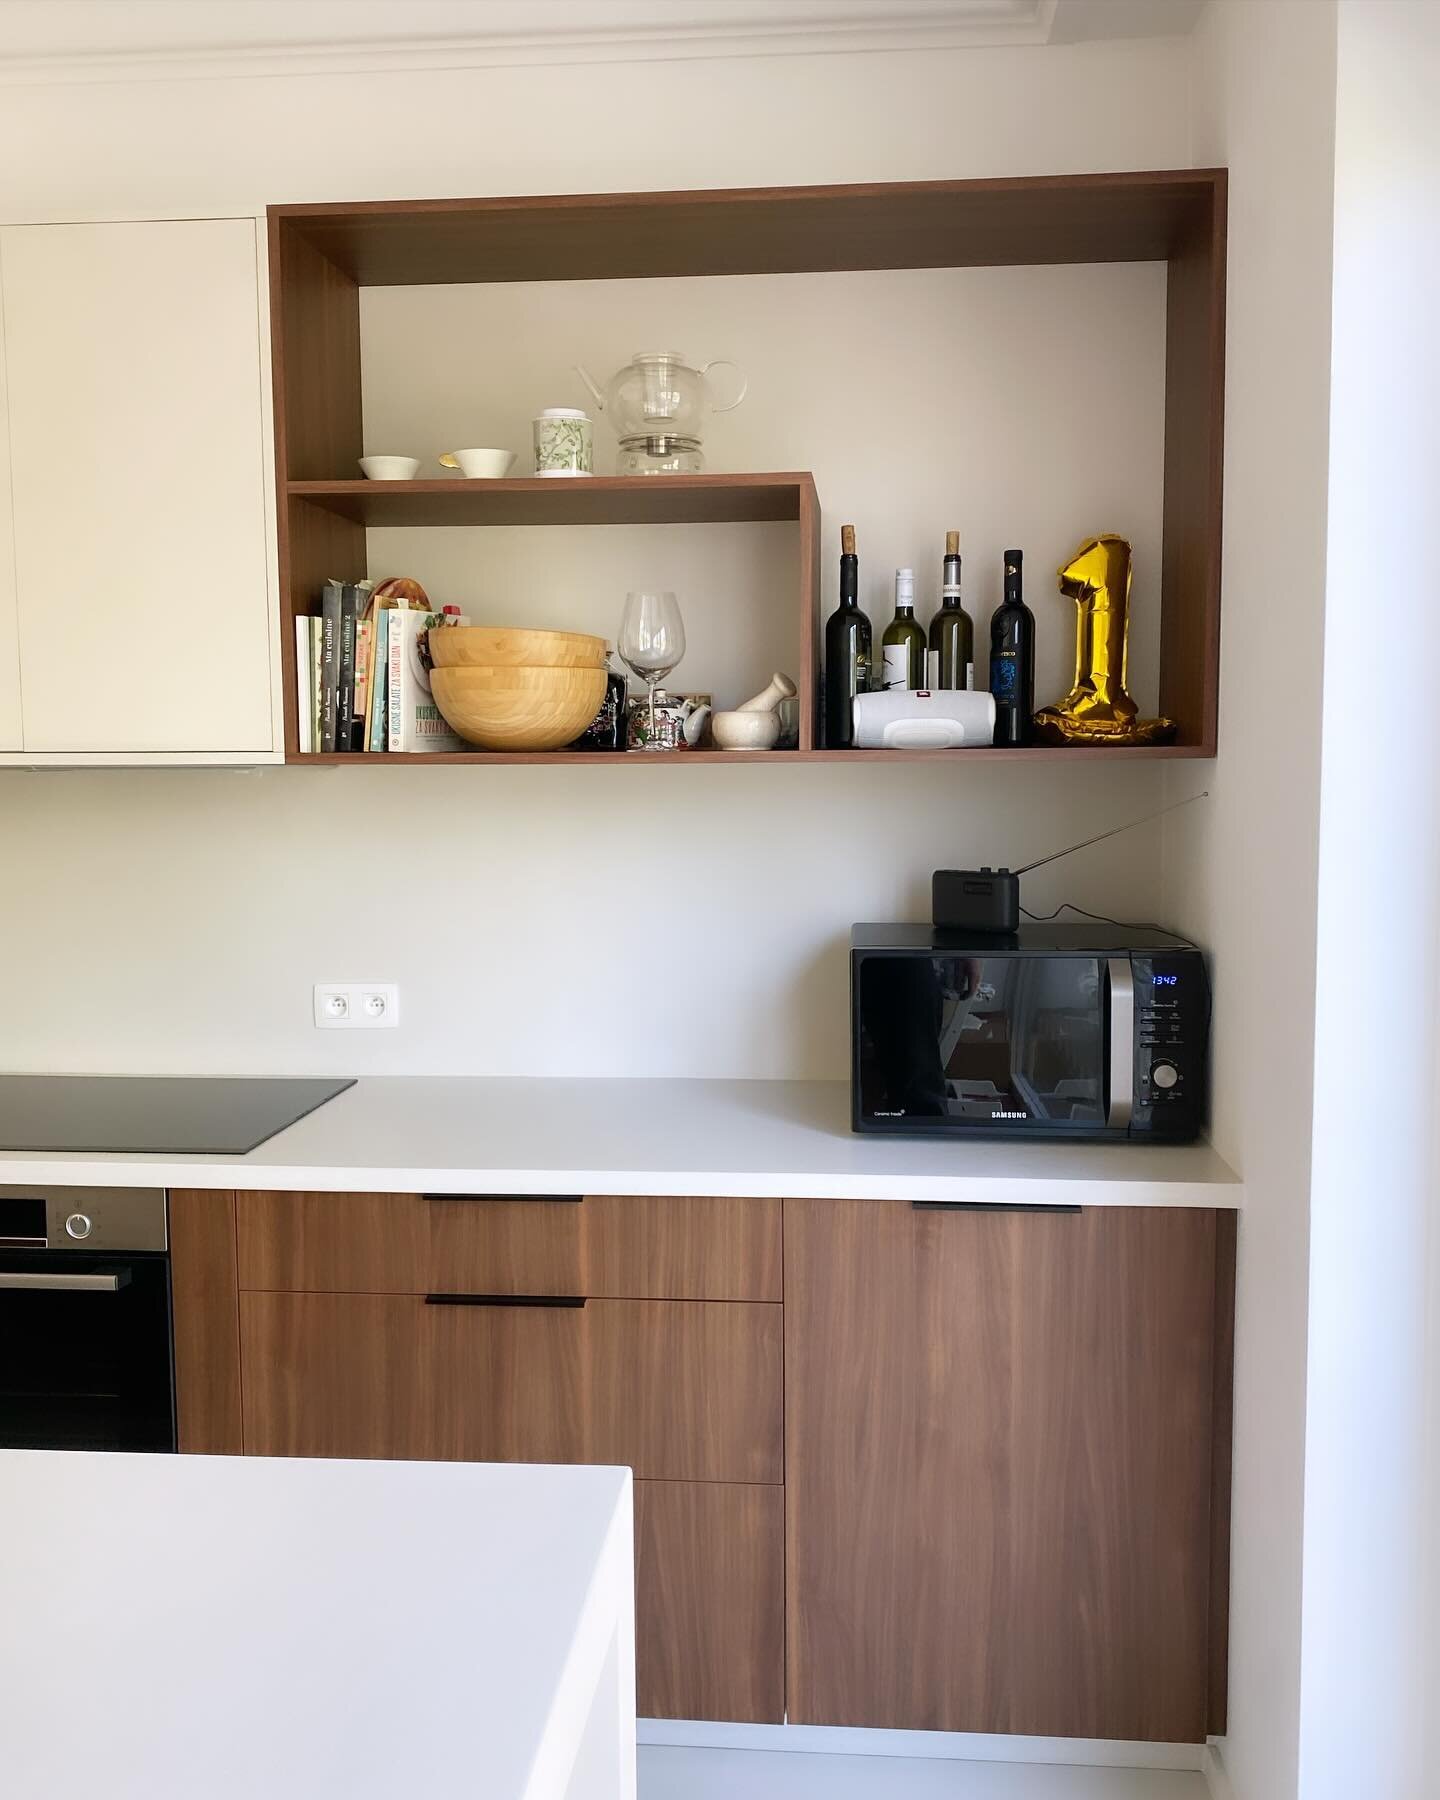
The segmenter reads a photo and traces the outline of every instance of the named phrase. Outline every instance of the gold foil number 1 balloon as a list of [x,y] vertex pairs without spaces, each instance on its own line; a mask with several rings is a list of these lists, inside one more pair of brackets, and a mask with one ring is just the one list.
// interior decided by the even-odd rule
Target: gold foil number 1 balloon
[[1058,573],[1060,590],[1077,604],[1076,665],[1074,684],[1063,700],[1035,714],[1036,735],[1043,742],[1084,745],[1166,743],[1175,737],[1175,723],[1164,718],[1139,719],[1137,705],[1127,691],[1129,603],[1132,553],[1130,542],[1112,533],[1087,539]]

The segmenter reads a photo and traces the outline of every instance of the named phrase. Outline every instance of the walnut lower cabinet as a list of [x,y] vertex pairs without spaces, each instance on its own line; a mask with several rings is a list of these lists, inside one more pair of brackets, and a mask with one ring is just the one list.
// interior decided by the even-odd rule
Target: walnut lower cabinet
[[604,1197],[537,1199],[173,1191],[171,1202],[181,1449],[254,1454],[613,1462],[635,1470],[638,1704],[646,1716],[1192,1741],[1224,1728],[1233,1214],[1196,1209],[949,1210],[873,1201]]
[[781,1210],[778,1199],[535,1198],[242,1193],[235,1197],[244,1449],[250,1454],[607,1463],[631,1466],[636,1478],[637,1692],[642,1715],[777,1723],[784,1717]]
[[785,1253],[788,1710],[792,1722],[1193,1742],[1222,1727],[1228,1487],[1231,1214],[1125,1206],[1054,1212],[916,1208],[902,1202],[786,1202]]

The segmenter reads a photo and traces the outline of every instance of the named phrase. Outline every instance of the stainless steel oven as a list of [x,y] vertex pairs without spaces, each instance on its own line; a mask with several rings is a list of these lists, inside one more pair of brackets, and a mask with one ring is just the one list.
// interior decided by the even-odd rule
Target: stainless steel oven
[[176,1443],[166,1194],[160,1189],[0,1186],[0,1447],[174,1451]]

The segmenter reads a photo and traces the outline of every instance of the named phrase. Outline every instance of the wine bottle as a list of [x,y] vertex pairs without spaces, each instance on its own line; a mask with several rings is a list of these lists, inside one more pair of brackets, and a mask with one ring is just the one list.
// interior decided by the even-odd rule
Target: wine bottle
[[961,603],[961,562],[958,530],[946,533],[942,580],[942,608],[932,618],[929,629],[928,686],[932,689],[973,689],[973,622]]
[[912,569],[902,568],[895,573],[896,609],[894,618],[885,629],[882,639],[884,675],[883,686],[887,689],[898,688],[916,690],[925,687],[926,636],[914,617],[914,574]]
[[858,604],[858,563],[854,525],[841,527],[841,545],[839,606],[827,621],[825,631],[823,693],[825,746],[843,750],[854,746],[853,702],[856,695],[869,691],[873,632],[869,620]]
[[996,746],[1024,746],[1032,742],[1032,721],[1034,706],[1034,617],[1022,600],[1022,551],[1008,548],[1004,553],[1004,600],[991,616],[990,691],[997,705],[993,741]]

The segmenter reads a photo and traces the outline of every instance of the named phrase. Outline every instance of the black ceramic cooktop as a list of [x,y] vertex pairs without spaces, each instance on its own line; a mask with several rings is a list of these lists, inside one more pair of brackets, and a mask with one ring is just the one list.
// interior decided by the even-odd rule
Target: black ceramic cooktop
[[353,1079],[309,1078],[114,1077],[0,1074],[0,1151],[243,1155],[353,1085]]

